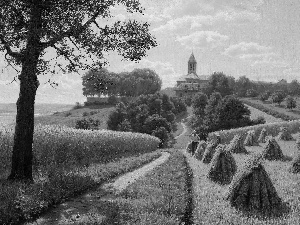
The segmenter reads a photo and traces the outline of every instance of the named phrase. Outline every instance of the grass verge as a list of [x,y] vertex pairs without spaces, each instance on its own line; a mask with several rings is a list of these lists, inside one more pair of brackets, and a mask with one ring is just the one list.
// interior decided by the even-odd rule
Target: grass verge
[[123,158],[118,161],[105,164],[94,164],[84,168],[76,168],[66,170],[62,168],[54,168],[53,171],[49,171],[48,176],[39,177],[35,177],[35,183],[33,184],[10,183],[4,180],[0,181],[0,200],[1,204],[0,209],[0,224],[20,224],[20,222],[27,220],[32,220],[52,206],[64,202],[69,198],[80,194],[99,185],[104,182],[121,174],[132,171],[137,168],[157,158],[161,155],[161,151],[155,151],[157,152],[147,153],[139,156]]
[[[297,150],[295,145],[295,141],[278,141],[279,144],[285,156],[285,160],[272,161],[266,160],[263,164],[272,182],[276,189],[279,196],[283,201],[286,209],[282,214],[271,217],[262,218],[255,215],[250,216],[242,213],[229,205],[229,202],[224,199],[228,190],[228,185],[220,185],[211,181],[207,177],[209,166],[200,162],[195,159],[189,159],[194,173],[196,175],[197,194],[195,198],[194,224],[230,224],[234,225],[251,224],[258,224],[262,225],[267,224],[277,225],[286,224],[300,224],[300,191],[299,184],[300,186],[299,174],[295,174],[289,173],[288,169],[291,164],[290,159],[296,154]],[[239,170],[242,166],[242,164],[252,155],[234,154],[234,156]],[[257,153],[262,151],[262,144],[261,146],[251,147],[245,147],[251,153]]]
[[191,174],[184,156],[182,153],[177,150],[172,150],[168,161],[151,171],[147,175],[130,186],[123,192],[119,195],[115,201],[120,213],[120,224],[142,224],[144,225],[167,224],[190,224],[190,218],[192,210]]

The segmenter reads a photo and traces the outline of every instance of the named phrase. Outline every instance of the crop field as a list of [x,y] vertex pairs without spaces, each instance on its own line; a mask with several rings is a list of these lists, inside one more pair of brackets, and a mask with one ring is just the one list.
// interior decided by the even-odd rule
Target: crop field
[[282,102],[280,106],[276,104],[274,104],[269,101],[267,101],[263,102],[257,99],[249,98],[242,98],[244,99],[250,102],[251,102],[262,105],[267,108],[277,111],[278,113],[282,113],[285,114],[289,116],[295,117],[299,119],[300,119],[300,98],[295,97],[297,98],[295,98],[297,105],[297,107],[296,108],[292,110],[285,108],[285,102]]
[[[49,167],[63,166],[65,167],[73,165],[80,166],[89,165],[93,163],[103,163],[112,161],[122,157],[135,155],[150,152],[156,150],[159,142],[158,138],[149,135],[129,132],[118,132],[103,130],[99,131],[81,130],[70,128],[63,126],[50,126],[52,125],[44,126],[40,125],[35,127],[33,151],[34,155],[34,170],[40,172],[44,170],[48,170]],[[11,164],[11,157],[13,142],[13,134],[14,128],[11,126],[1,128],[0,133],[0,147],[1,151],[0,164],[0,175],[5,176]]]
[[257,118],[260,117],[264,117],[266,121],[266,123],[282,122],[283,120],[279,118],[275,118],[275,117],[255,108],[245,104],[249,109],[251,112],[250,118],[252,119],[252,120]]
[[[275,161],[264,160],[263,165],[271,180],[282,202],[280,213],[271,217],[259,217],[258,215],[254,214],[247,215],[231,206],[225,198],[229,185],[220,185],[210,180],[207,176],[210,166],[210,164],[204,164],[200,161],[194,158],[190,158],[190,163],[196,168],[196,172],[193,171],[196,176],[195,185],[194,189],[197,190],[195,197],[195,208],[193,212],[194,224],[234,224],[238,225],[245,224],[274,224],[278,225],[285,224],[289,224],[293,225],[300,224],[300,189],[299,187],[300,183],[299,174],[294,174],[289,172],[292,158],[297,154],[297,149],[294,141],[278,141],[284,155],[284,159]],[[260,144],[260,146],[250,147],[245,147],[250,154],[233,154],[235,160],[239,171],[252,154],[256,154],[262,151],[265,144]]]

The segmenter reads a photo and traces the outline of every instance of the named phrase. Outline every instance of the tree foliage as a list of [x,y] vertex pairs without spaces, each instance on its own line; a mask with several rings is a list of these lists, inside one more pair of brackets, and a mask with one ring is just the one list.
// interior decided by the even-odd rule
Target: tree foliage
[[277,91],[272,94],[271,97],[273,103],[276,103],[280,105],[284,99],[285,98],[285,94],[284,92],[280,90],[281,91]]
[[[214,92],[218,92],[223,96],[229,95],[232,94],[233,90],[230,88],[229,83],[229,78],[222,72],[215,72],[210,76],[208,84],[204,91],[207,96],[209,96]],[[231,80],[230,80],[231,82],[233,81]],[[231,83],[230,83],[231,85],[233,84]]]
[[[140,60],[150,48],[156,46],[155,39],[150,35],[148,23],[140,23],[135,20],[117,21],[111,25],[104,25],[105,20],[111,16],[111,7],[121,3],[129,13],[142,13],[143,10],[138,0],[112,0],[108,1],[82,0],[32,0],[28,1],[18,0],[14,1],[0,0],[0,51],[4,52],[8,63],[21,71],[17,77],[20,82],[20,91],[17,103],[17,112],[12,161],[12,168],[9,180],[32,180],[32,152],[34,121],[34,107],[36,91],[39,85],[38,74],[57,73],[59,69],[63,72],[76,72],[80,69],[101,68],[107,62],[104,58],[103,52],[115,51],[126,59],[134,61]],[[54,58],[50,60],[43,56],[52,48]]]
[[173,102],[166,94],[161,94],[157,92],[156,94],[142,95],[130,102],[126,105],[122,103],[117,105],[116,109],[109,115],[109,119],[107,123],[108,129],[115,130],[124,131],[124,127],[131,131],[135,132],[146,133],[160,138],[162,142],[160,146],[163,147],[167,145],[169,141],[172,137],[171,133],[175,128],[175,111],[177,115],[182,112],[183,109],[181,104],[173,104],[174,99],[176,103],[181,102],[176,98],[173,99]]
[[297,104],[296,105],[296,100],[291,96],[287,96],[286,99],[286,108],[291,109],[296,108]]
[[156,72],[152,70],[147,68],[141,69],[135,69],[131,72],[113,73],[104,68],[100,69],[91,69],[82,77],[83,81],[83,96],[93,95],[91,96],[98,95],[118,95],[131,97],[135,97],[144,94],[153,94],[161,89],[162,82],[160,78]]

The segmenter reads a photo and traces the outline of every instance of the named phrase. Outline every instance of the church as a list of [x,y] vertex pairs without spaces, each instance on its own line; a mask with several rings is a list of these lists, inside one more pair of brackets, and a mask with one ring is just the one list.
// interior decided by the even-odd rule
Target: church
[[192,53],[188,61],[188,74],[186,75],[181,76],[177,81],[177,83],[175,87],[175,92],[177,97],[191,97],[196,94],[196,93],[201,91],[208,82],[209,78],[209,76],[203,75],[197,75],[197,62],[193,53]]

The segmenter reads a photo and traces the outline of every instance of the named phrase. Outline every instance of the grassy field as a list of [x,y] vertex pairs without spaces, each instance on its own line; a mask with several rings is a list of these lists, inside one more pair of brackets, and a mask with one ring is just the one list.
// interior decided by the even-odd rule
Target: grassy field
[[191,174],[184,157],[182,153],[173,149],[170,151],[171,155],[166,163],[160,166],[159,166],[142,178],[130,186],[115,199],[114,203],[119,212],[119,224],[128,225],[138,224],[149,225],[167,225],[184,224],[190,224],[191,204],[190,182],[191,178]]
[[108,117],[110,113],[114,110],[114,106],[85,106],[85,107],[78,109],[74,109],[67,111],[54,113],[53,115],[35,117],[35,124],[50,125],[57,124],[64,125],[70,127],[75,127],[76,121],[77,120],[85,118],[90,118],[95,119],[101,121],[99,128],[100,129],[107,129],[106,121],[108,120]]
[[287,115],[295,117],[299,119],[300,119],[300,98],[298,97],[295,98],[295,99],[297,103],[297,107],[296,108],[292,110],[285,108],[285,102],[282,102],[281,105],[279,105],[271,103],[271,101],[267,101],[263,102],[258,99],[252,98],[242,98],[246,100],[254,103],[263,105],[263,106],[274,110],[280,113],[283,113]]
[[157,158],[161,155],[160,151],[144,154],[139,156],[124,158],[118,161],[105,164],[95,164],[84,169],[80,169],[69,171],[66,173],[62,170],[58,171],[54,171],[48,179],[41,179],[30,185],[8,183],[4,180],[0,180],[0,199],[1,203],[0,210],[0,224],[20,224],[20,221],[34,219],[50,207],[65,201],[69,198],[80,194],[99,185],[104,182],[117,176],[133,170]]
[[[263,164],[273,183],[276,189],[278,194],[281,198],[286,206],[285,211],[280,215],[269,218],[259,218],[254,215],[252,216],[247,216],[241,213],[229,205],[229,203],[223,198],[228,190],[228,185],[221,186],[211,181],[207,177],[209,166],[195,159],[191,159],[191,162],[197,169],[193,172],[197,174],[196,186],[197,194],[195,197],[196,207],[194,210],[194,224],[234,224],[238,225],[245,224],[294,224],[292,225],[300,224],[300,189],[299,187],[300,183],[299,174],[293,174],[288,171],[292,157],[296,155],[297,150],[295,145],[295,141],[279,141],[279,144],[285,156],[285,159],[281,161],[270,161],[266,160]],[[252,155],[234,154],[234,156],[239,170],[244,162]],[[257,153],[262,151],[263,145],[255,147],[245,147],[251,153]]]
[[267,123],[280,122],[284,121],[283,120],[279,118],[275,118],[275,117],[259,110],[250,106],[246,105],[249,109],[251,112],[250,119],[253,119],[251,120],[258,118],[260,116],[265,118],[266,122]]

